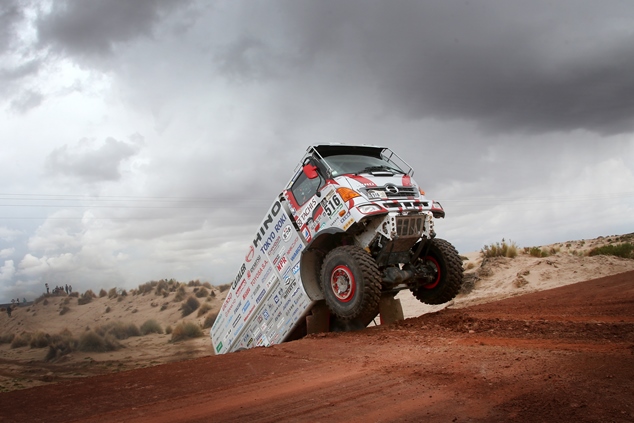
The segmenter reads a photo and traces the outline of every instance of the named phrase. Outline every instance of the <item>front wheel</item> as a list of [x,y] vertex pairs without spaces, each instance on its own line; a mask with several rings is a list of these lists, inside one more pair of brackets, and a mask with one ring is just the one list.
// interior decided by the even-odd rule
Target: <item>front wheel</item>
[[414,296],[420,301],[424,303],[434,305],[446,303],[455,297],[460,290],[463,282],[463,271],[462,262],[458,253],[451,243],[442,239],[432,239],[426,256],[417,259],[416,267],[425,266],[429,270],[433,276],[431,280],[421,281],[411,290]]
[[333,314],[344,320],[350,320],[361,316],[378,308],[381,291],[381,278],[376,262],[366,251],[356,246],[342,246],[334,249],[326,255],[322,265],[320,279],[321,287],[326,303]]

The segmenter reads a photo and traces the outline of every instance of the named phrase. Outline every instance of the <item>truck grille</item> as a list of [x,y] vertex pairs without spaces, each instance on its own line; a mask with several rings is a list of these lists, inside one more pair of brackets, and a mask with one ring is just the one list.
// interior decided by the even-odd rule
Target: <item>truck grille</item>
[[396,219],[396,229],[398,237],[420,236],[423,231],[424,227],[424,216],[397,216]]
[[389,185],[384,187],[370,188],[367,189],[369,199],[374,199],[405,198],[413,198],[417,196],[417,191],[412,187],[408,187]]

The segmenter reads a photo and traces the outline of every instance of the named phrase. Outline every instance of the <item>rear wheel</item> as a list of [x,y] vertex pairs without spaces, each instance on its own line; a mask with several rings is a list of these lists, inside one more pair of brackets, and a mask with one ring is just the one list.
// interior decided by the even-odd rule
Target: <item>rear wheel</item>
[[442,304],[451,300],[457,295],[461,288],[463,280],[463,271],[462,262],[457,251],[452,244],[445,240],[441,239],[433,239],[426,256],[419,258],[416,264],[417,267],[424,266],[431,272],[433,278],[422,281],[419,280],[415,288],[410,289],[414,296],[421,302],[434,305],[438,304]]
[[326,303],[333,314],[344,320],[354,319],[378,308],[380,298],[381,282],[380,272],[374,259],[364,250],[356,246],[342,246],[334,249],[326,255],[322,265],[320,279],[321,287]]

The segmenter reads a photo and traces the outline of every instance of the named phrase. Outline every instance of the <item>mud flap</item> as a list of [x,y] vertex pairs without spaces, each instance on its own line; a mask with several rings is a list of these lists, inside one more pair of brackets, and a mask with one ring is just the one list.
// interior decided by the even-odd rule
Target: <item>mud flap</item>
[[324,301],[319,301],[313,307],[310,315],[306,316],[307,333],[310,334],[328,332],[330,331],[330,311]]
[[393,323],[399,321],[404,320],[404,315],[400,299],[396,299],[393,295],[389,294],[382,294],[379,305],[380,323],[381,325]]

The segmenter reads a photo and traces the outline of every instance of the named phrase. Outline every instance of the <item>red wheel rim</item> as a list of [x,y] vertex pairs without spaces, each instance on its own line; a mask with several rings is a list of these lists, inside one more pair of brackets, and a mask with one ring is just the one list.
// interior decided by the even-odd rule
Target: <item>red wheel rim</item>
[[330,283],[332,292],[338,300],[345,303],[351,301],[354,296],[356,289],[356,284],[354,276],[351,270],[346,266],[342,265],[335,267],[331,273]]
[[426,289],[433,289],[439,284],[441,276],[441,271],[440,266],[437,260],[430,256],[428,256],[424,258],[424,261],[433,263],[432,264],[436,270],[436,277],[434,281],[428,284],[423,286]]

